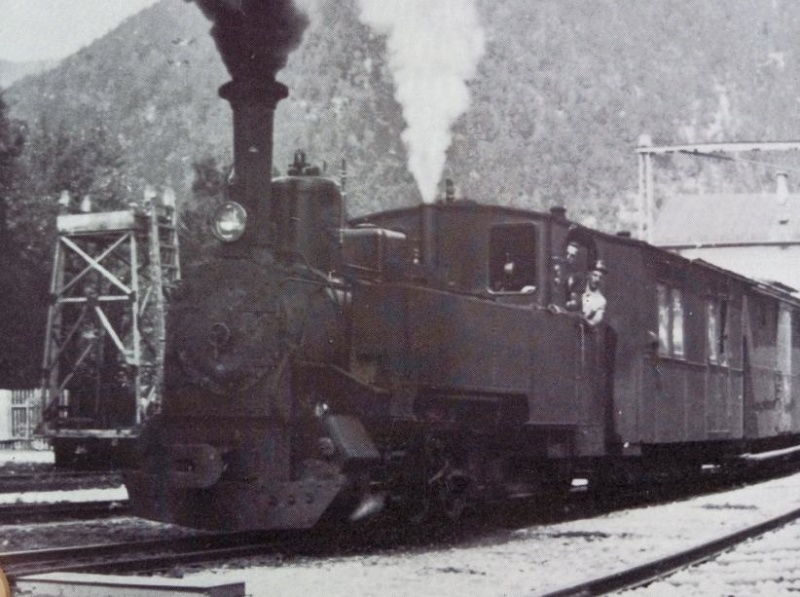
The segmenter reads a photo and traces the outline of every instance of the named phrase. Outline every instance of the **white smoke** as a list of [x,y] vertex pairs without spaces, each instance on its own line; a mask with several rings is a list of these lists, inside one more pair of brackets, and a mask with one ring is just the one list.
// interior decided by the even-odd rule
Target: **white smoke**
[[469,91],[466,84],[475,74],[478,63],[484,51],[485,39],[474,0],[358,0],[361,10],[360,20],[386,38],[390,69],[393,75],[396,89],[395,96],[401,106],[407,127],[402,135],[408,154],[408,167],[415,179],[425,203],[434,201],[452,137],[450,127],[469,106]]

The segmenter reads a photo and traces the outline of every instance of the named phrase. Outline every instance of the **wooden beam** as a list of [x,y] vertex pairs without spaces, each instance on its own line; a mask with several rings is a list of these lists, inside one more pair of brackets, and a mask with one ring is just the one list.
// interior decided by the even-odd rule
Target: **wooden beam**
[[19,591],[35,595],[56,595],[82,597],[107,597],[111,596],[130,597],[167,597],[192,595],[214,597],[245,597],[245,582],[195,582],[188,580],[178,579],[105,575],[59,572],[35,575],[17,578],[16,585]]

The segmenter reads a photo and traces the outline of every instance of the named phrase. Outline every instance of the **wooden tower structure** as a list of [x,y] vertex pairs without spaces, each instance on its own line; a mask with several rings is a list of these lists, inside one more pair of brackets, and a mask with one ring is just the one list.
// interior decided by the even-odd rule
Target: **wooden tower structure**
[[114,465],[134,439],[139,425],[159,410],[164,356],[166,297],[168,289],[180,279],[178,232],[174,193],[168,188],[161,198],[148,187],[143,206],[133,204],[126,210],[98,213],[65,213],[57,217],[57,233],[43,361],[41,433],[54,445],[57,465],[70,466],[83,464]]

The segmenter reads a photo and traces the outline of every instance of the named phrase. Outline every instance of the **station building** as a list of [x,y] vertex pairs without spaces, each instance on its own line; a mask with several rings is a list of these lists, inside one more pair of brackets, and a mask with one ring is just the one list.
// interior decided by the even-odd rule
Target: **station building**
[[789,192],[788,177],[784,172],[777,176],[776,192],[772,193],[752,194],[721,194],[675,195],[665,199],[654,222],[651,244],[676,252],[689,259],[699,259],[768,284],[800,291],[800,194]]

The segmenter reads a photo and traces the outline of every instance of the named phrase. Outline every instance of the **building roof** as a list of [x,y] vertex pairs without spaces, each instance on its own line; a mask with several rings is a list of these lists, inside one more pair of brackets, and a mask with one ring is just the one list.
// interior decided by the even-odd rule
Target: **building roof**
[[800,243],[800,194],[787,194],[784,201],[779,200],[777,194],[724,194],[680,195],[667,198],[657,214],[652,235],[652,245],[671,247],[706,245],[739,245],[773,243]]

